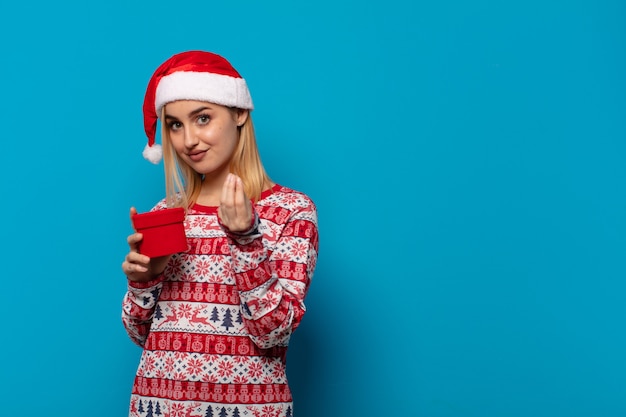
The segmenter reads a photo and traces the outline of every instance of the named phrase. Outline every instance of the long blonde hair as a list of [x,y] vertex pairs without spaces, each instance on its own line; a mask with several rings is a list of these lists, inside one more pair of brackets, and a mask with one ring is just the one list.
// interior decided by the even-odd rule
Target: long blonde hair
[[[195,203],[200,192],[202,183],[202,175],[196,172],[178,156],[171,142],[166,124],[161,123],[161,131],[166,191],[166,202],[169,207],[182,207],[186,209]],[[239,139],[230,161],[230,171],[241,178],[244,184],[244,190],[247,197],[255,201],[259,199],[263,190],[270,185],[271,181],[262,164],[256,140],[255,132],[250,111],[243,125],[239,127]],[[161,121],[165,120],[165,105],[161,113]],[[234,118],[239,109],[231,108]]]

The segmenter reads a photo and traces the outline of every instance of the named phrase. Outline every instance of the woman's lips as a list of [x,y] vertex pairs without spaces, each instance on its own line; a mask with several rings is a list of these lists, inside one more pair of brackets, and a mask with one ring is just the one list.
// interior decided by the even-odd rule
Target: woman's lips
[[203,151],[199,152],[196,152],[192,154],[189,154],[189,157],[192,161],[197,162],[201,160],[203,158],[207,151]]

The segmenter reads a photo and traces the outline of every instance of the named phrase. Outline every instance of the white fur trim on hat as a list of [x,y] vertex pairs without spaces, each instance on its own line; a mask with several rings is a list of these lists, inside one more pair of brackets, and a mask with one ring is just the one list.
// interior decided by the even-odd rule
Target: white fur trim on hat
[[200,72],[178,71],[163,77],[158,84],[156,91],[155,108],[158,118],[162,108],[167,103],[179,100],[195,100],[208,102],[226,106],[252,110],[253,104],[245,79],[212,73]]
[[154,164],[158,164],[162,158],[162,146],[159,144],[155,144],[151,146],[150,145],[146,145],[142,153],[144,158]]

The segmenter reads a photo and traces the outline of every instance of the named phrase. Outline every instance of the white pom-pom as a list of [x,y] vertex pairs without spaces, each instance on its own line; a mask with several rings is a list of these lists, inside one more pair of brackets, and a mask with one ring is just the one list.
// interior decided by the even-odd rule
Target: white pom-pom
[[143,157],[154,164],[158,164],[162,158],[162,146],[158,144],[154,144],[153,146],[146,145],[143,151]]

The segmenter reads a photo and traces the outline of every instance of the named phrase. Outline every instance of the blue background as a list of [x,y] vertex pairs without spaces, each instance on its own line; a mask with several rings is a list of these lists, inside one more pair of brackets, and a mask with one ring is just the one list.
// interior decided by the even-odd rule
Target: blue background
[[288,364],[298,417],[395,415],[435,417],[626,416],[626,268],[626,4],[622,1],[457,1],[175,2],[174,1],[16,2],[0,5],[2,149],[0,159],[3,198],[0,315],[2,324],[1,416],[124,416],[140,351],[129,341],[121,325],[120,307],[126,284],[120,266],[127,249],[125,238],[131,231],[127,209],[147,210],[164,194],[162,165],[153,166],[140,157],[145,141],[141,110],[145,87],[153,70],[173,53],[202,48],[225,55],[248,81],[256,107],[254,116],[264,162],[273,180],[308,193],[318,205],[321,239],[319,263],[308,300],[308,313],[292,340]]

